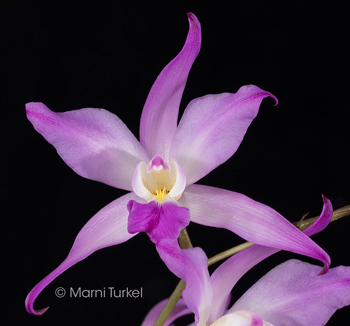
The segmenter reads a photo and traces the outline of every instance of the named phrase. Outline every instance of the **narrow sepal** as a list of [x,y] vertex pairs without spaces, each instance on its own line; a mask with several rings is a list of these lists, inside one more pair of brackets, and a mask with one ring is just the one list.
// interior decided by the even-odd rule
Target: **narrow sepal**
[[199,52],[201,44],[201,30],[199,21],[194,14],[189,13],[188,18],[190,26],[186,41],[181,51],[162,71],[157,78],[149,93],[142,112],[140,127],[140,141],[150,157],[159,154],[167,160],[170,160],[169,156],[170,144],[177,127],[178,112],[181,99],[190,69]]

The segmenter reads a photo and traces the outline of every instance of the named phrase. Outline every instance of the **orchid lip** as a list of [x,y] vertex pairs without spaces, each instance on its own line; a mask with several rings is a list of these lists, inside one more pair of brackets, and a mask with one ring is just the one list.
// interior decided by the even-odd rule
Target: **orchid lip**
[[159,155],[155,155],[149,163],[141,162],[137,165],[132,181],[132,187],[135,193],[140,197],[144,199],[148,202],[154,200],[160,204],[169,200],[178,200],[181,196],[186,186],[186,175],[182,168],[175,159],[171,159],[169,164]]

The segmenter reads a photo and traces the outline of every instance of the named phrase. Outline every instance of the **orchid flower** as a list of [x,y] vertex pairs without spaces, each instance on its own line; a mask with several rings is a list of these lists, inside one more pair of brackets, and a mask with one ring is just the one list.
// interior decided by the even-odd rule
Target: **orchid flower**
[[[273,269],[264,276],[247,291],[229,310],[225,310],[219,318],[213,321],[209,320],[205,322],[191,325],[229,326],[321,326],[326,324],[335,311],[350,304],[350,267],[342,266],[329,269],[328,274],[316,276],[319,267],[299,260],[292,259],[281,264]],[[192,312],[181,298],[163,326],[168,326],[176,319]],[[141,326],[152,326],[167,300],[159,303],[151,310]],[[227,280],[231,275],[222,275]],[[232,275],[236,273],[231,269]],[[212,297],[213,303],[216,297]]]
[[200,22],[189,12],[188,17],[190,26],[186,41],[181,51],[162,71],[151,88],[143,109],[140,124],[140,143],[117,116],[103,109],[88,108],[60,113],[53,112],[42,103],[28,103],[26,107],[27,117],[39,133],[54,146],[63,160],[79,175],[129,192],[106,206],[90,219],[78,234],[72,248],[67,257],[56,269],[35,286],[27,296],[25,305],[28,312],[39,315],[48,309],[34,310],[33,305],[37,296],[50,282],[67,269],[99,249],[125,242],[140,232],[146,232],[155,245],[160,256],[172,272],[192,284],[191,279],[201,278],[204,284],[209,280],[202,268],[206,263],[206,256],[199,247],[189,251],[181,250],[177,241],[181,230],[188,225],[190,221],[209,226],[225,228],[254,243],[295,252],[315,258],[323,262],[327,271],[330,261],[329,256],[318,246],[273,209],[238,193],[206,186],[194,184],[233,155],[241,142],[248,127],[257,114],[261,101],[266,97],[275,97],[270,93],[252,85],[241,87],[237,93],[226,93],[210,95],[195,99],[189,103],[178,125],[177,121],[180,102],[190,69],[200,50],[201,40]]
[[[202,284],[200,293],[195,297],[189,294],[187,288],[183,291],[183,296],[171,312],[163,326],[168,326],[176,319],[187,314],[195,313],[197,326],[268,326],[272,325],[279,326],[321,326],[325,324],[336,310],[350,304],[350,267],[342,266],[330,269],[326,275],[317,275],[319,267],[296,260],[290,260],[273,269],[263,277],[254,285],[228,310],[227,307],[232,289],[239,279],[250,269],[264,259],[278,251],[272,248],[256,245],[246,249],[231,257],[219,266],[210,277],[209,283]],[[309,236],[322,230],[329,222],[332,216],[332,208],[328,199],[324,198],[324,208],[318,220],[303,232]],[[141,326],[152,326],[167,300],[163,300],[151,309]],[[202,298],[198,299],[199,294]]]

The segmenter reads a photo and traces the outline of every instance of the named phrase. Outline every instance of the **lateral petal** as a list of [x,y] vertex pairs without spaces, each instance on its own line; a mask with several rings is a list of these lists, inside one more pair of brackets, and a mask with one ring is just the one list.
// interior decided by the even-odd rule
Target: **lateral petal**
[[179,163],[185,171],[187,179],[187,185],[194,183],[231,157],[238,148],[251,122],[257,115],[261,101],[266,97],[273,97],[277,101],[276,97],[270,93],[252,85],[240,87],[237,93],[225,93],[214,95],[207,95],[203,97],[192,100],[186,108],[172,141],[170,157],[176,158]]
[[25,306],[27,311],[32,314],[39,315],[43,314],[49,307],[38,310],[34,310],[33,305],[36,298],[45,287],[53,280],[63,272],[73,265],[84,259],[95,251],[103,248],[125,242],[137,234],[130,234],[127,230],[127,219],[129,214],[127,208],[128,201],[139,198],[133,193],[129,193],[117,199],[106,206],[91,218],[84,226],[78,234],[70,251],[66,259],[53,271],[36,285],[29,293],[25,301]]
[[[211,324],[223,315],[226,308],[226,304],[232,289],[241,277],[253,267],[263,260],[279,251],[279,249],[257,245],[254,245],[234,255],[221,264],[213,273],[211,276],[211,282],[213,290],[213,299],[208,323]],[[323,209],[317,221],[304,231],[302,232],[309,236],[322,231],[329,223],[332,217],[332,206],[330,201],[323,195],[324,204],[323,205]]]
[[136,138],[121,120],[117,116],[106,110],[89,108],[57,113],[50,110],[42,103],[36,103],[32,102],[26,104],[26,110],[28,118],[38,132],[50,143],[55,147],[58,153],[68,166],[70,166],[75,172],[84,177],[89,179],[99,181],[114,187],[132,191],[131,181],[137,165],[140,161],[150,161],[144,150]]
[[190,208],[191,221],[208,226],[223,228],[230,230],[246,240],[261,245],[289,251],[308,256],[319,260],[324,263],[326,269],[322,272],[327,272],[330,263],[330,259],[327,253],[315,243],[281,215],[270,207],[255,201],[244,195],[226,190],[212,187],[194,184],[186,188],[182,196],[178,201],[180,205]]
[[180,53],[165,67],[157,78],[149,93],[143,109],[140,124],[140,140],[142,145],[150,157],[157,155],[161,155],[167,162],[169,159],[169,154],[170,144],[177,127],[178,112],[181,99],[190,69],[199,52],[201,44],[201,30],[199,21],[194,14],[188,12],[188,18],[190,26],[185,44]]
[[209,314],[212,296],[212,290],[210,284],[209,274],[207,265],[208,261],[207,257],[201,248],[193,248],[181,249],[176,239],[174,240],[162,240],[155,246],[161,258],[165,263],[171,272],[186,282],[186,286],[182,293],[184,301],[188,307],[195,315],[195,321],[197,326],[206,326],[206,322]]
[[243,309],[253,311],[263,319],[275,325],[292,326],[303,326],[307,325],[320,326],[325,325],[335,311],[350,304],[350,267],[341,266],[330,269],[326,275],[315,276],[320,267],[293,259],[283,263],[270,271],[248,290],[233,306],[230,310],[231,312]]

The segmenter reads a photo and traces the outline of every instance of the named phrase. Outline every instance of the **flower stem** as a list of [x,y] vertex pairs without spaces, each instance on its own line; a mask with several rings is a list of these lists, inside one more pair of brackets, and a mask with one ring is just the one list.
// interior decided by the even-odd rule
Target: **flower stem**
[[154,326],[162,326],[180,298],[181,298],[182,292],[184,290],[186,283],[185,281],[181,279],[173,292],[169,298],[169,299],[154,324]]
[[251,242],[246,242],[239,245],[229,249],[214,256],[208,259],[208,266],[209,266],[219,261],[229,257],[251,246],[255,244]]
[[[180,298],[185,287],[186,282],[181,279],[163,309],[158,318],[154,324],[154,326],[162,326],[172,310]],[[229,249],[214,256],[208,259],[208,266],[209,266],[219,261],[229,257],[255,244],[250,242],[246,242],[239,245]],[[186,227],[181,232],[179,238],[179,244],[182,249],[193,247],[192,246]],[[302,219],[293,223],[297,227],[301,230],[305,230],[307,228],[316,221],[319,216],[313,217],[314,218],[305,219],[305,214]],[[343,217],[350,215],[350,205],[348,205],[334,211],[332,217],[331,222],[335,221]]]
[[181,230],[179,238],[178,237],[179,244],[182,249],[190,248],[194,247],[193,246],[189,237],[189,235],[186,228],[185,228]]

